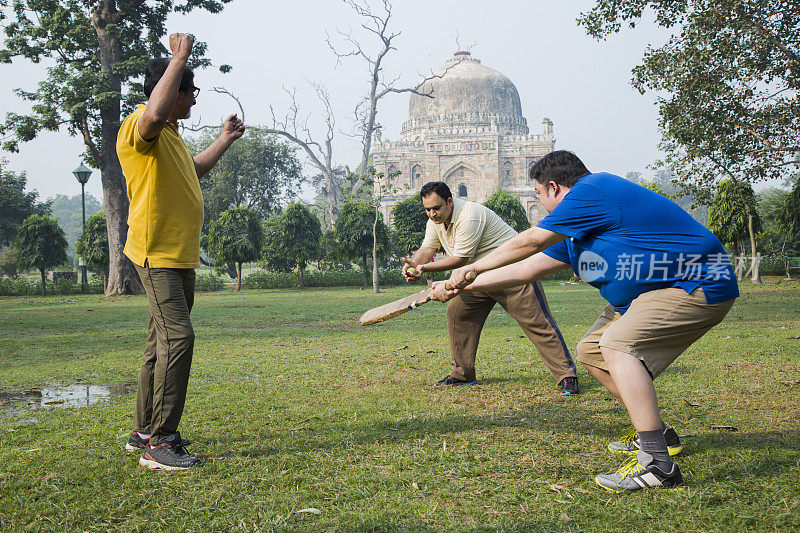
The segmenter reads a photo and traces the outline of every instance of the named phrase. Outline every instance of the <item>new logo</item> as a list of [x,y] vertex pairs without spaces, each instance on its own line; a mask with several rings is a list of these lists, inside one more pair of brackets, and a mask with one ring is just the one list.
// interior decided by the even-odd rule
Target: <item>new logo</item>
[[578,262],[578,274],[581,279],[587,282],[593,282],[603,277],[608,270],[608,263],[603,257],[591,251],[585,250],[580,254]]

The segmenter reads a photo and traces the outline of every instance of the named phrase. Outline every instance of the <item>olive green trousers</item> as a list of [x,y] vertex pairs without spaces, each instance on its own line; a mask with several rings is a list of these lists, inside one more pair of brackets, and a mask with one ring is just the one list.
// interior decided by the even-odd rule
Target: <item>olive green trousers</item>
[[151,445],[156,445],[177,431],[185,405],[195,337],[189,314],[194,301],[195,269],[149,268],[146,262],[144,267],[136,266],[149,301],[149,319],[148,336],[139,371],[136,409],[134,417],[134,430],[151,435]]

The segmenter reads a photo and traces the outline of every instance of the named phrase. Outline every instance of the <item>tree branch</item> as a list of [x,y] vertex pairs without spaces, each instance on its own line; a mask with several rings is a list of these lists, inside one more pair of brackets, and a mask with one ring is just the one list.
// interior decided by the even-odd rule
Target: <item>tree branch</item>
[[102,162],[101,152],[92,138],[88,123],[88,118],[84,115],[80,120],[80,129],[84,142],[93,158],[98,162]]

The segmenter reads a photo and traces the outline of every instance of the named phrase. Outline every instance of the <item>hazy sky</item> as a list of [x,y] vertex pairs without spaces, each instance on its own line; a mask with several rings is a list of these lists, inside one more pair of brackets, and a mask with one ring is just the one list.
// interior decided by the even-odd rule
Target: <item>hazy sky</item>
[[[539,133],[544,116],[553,120],[557,148],[574,150],[592,171],[608,171],[623,175],[630,171],[643,171],[660,157],[657,108],[654,94],[641,95],[630,86],[631,68],[639,63],[648,43],[658,47],[668,36],[654,25],[644,24],[602,42],[592,41],[576,23],[576,17],[594,4],[590,1],[552,2],[512,0],[479,1],[421,0],[396,0],[391,26],[402,34],[395,41],[397,49],[385,61],[387,80],[400,75],[399,85],[410,86],[432,69],[436,69],[458,49],[457,40],[484,64],[508,76],[517,86],[531,133]],[[336,42],[338,30],[352,30],[369,49],[377,44],[359,28],[360,19],[345,5],[336,0],[309,0],[297,2],[268,2],[264,0],[236,0],[215,16],[205,12],[170,18],[168,32],[190,32],[209,44],[209,56],[215,64],[231,64],[234,71],[224,76],[215,69],[197,72],[195,84],[203,89],[194,108],[192,122],[215,123],[238,108],[229,97],[208,91],[212,86],[223,86],[241,98],[249,124],[271,125],[270,104],[280,113],[286,110],[289,100],[282,88],[297,87],[298,101],[311,117],[312,130],[318,131],[315,113],[320,107],[306,80],[324,83],[329,88],[341,134],[334,140],[334,160],[355,167],[360,153],[359,140],[352,137],[352,111],[368,84],[365,64],[357,58],[346,59],[339,65],[326,43],[326,30]],[[44,199],[60,193],[71,195],[81,191],[71,172],[81,162],[82,142],[64,132],[43,134],[33,142],[22,145],[19,154],[0,154],[14,171],[27,171],[29,189],[36,189]],[[1,65],[0,112],[26,112],[26,104],[11,93],[13,88],[31,89],[42,75],[43,67],[18,61],[12,65]],[[396,140],[408,113],[408,95],[389,95],[380,104],[378,122],[384,126],[384,139]],[[100,173],[95,169],[86,190],[101,198]]]

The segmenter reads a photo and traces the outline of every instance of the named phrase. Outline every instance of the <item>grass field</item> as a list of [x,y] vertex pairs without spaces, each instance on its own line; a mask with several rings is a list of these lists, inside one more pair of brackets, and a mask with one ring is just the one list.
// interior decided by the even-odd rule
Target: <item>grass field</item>
[[[81,408],[0,406],[0,530],[375,531],[485,531],[800,530],[800,338],[800,290],[797,282],[776,283],[777,277],[759,286],[742,285],[742,296],[726,320],[693,346],[656,382],[664,417],[683,436],[685,451],[677,458],[689,488],[614,496],[593,484],[594,475],[615,470],[623,459],[605,451],[606,442],[629,430],[627,415],[581,368],[581,396],[562,398],[531,344],[502,309],[493,312],[485,328],[478,359],[479,386],[440,390],[431,386],[450,369],[443,305],[434,303],[385,323],[362,329],[355,321],[363,310],[407,294],[408,288],[391,288],[379,294],[352,289],[198,294],[193,315],[197,337],[189,396],[180,431],[194,442],[189,450],[206,460],[203,466],[185,473],[150,472],[122,449],[131,425],[134,392]],[[91,297],[0,298],[0,393],[58,384],[121,384],[135,379],[148,321],[144,297],[106,299]],[[585,285],[545,284],[551,307],[571,348],[603,309],[598,293]],[[731,425],[736,431],[711,428]]]

